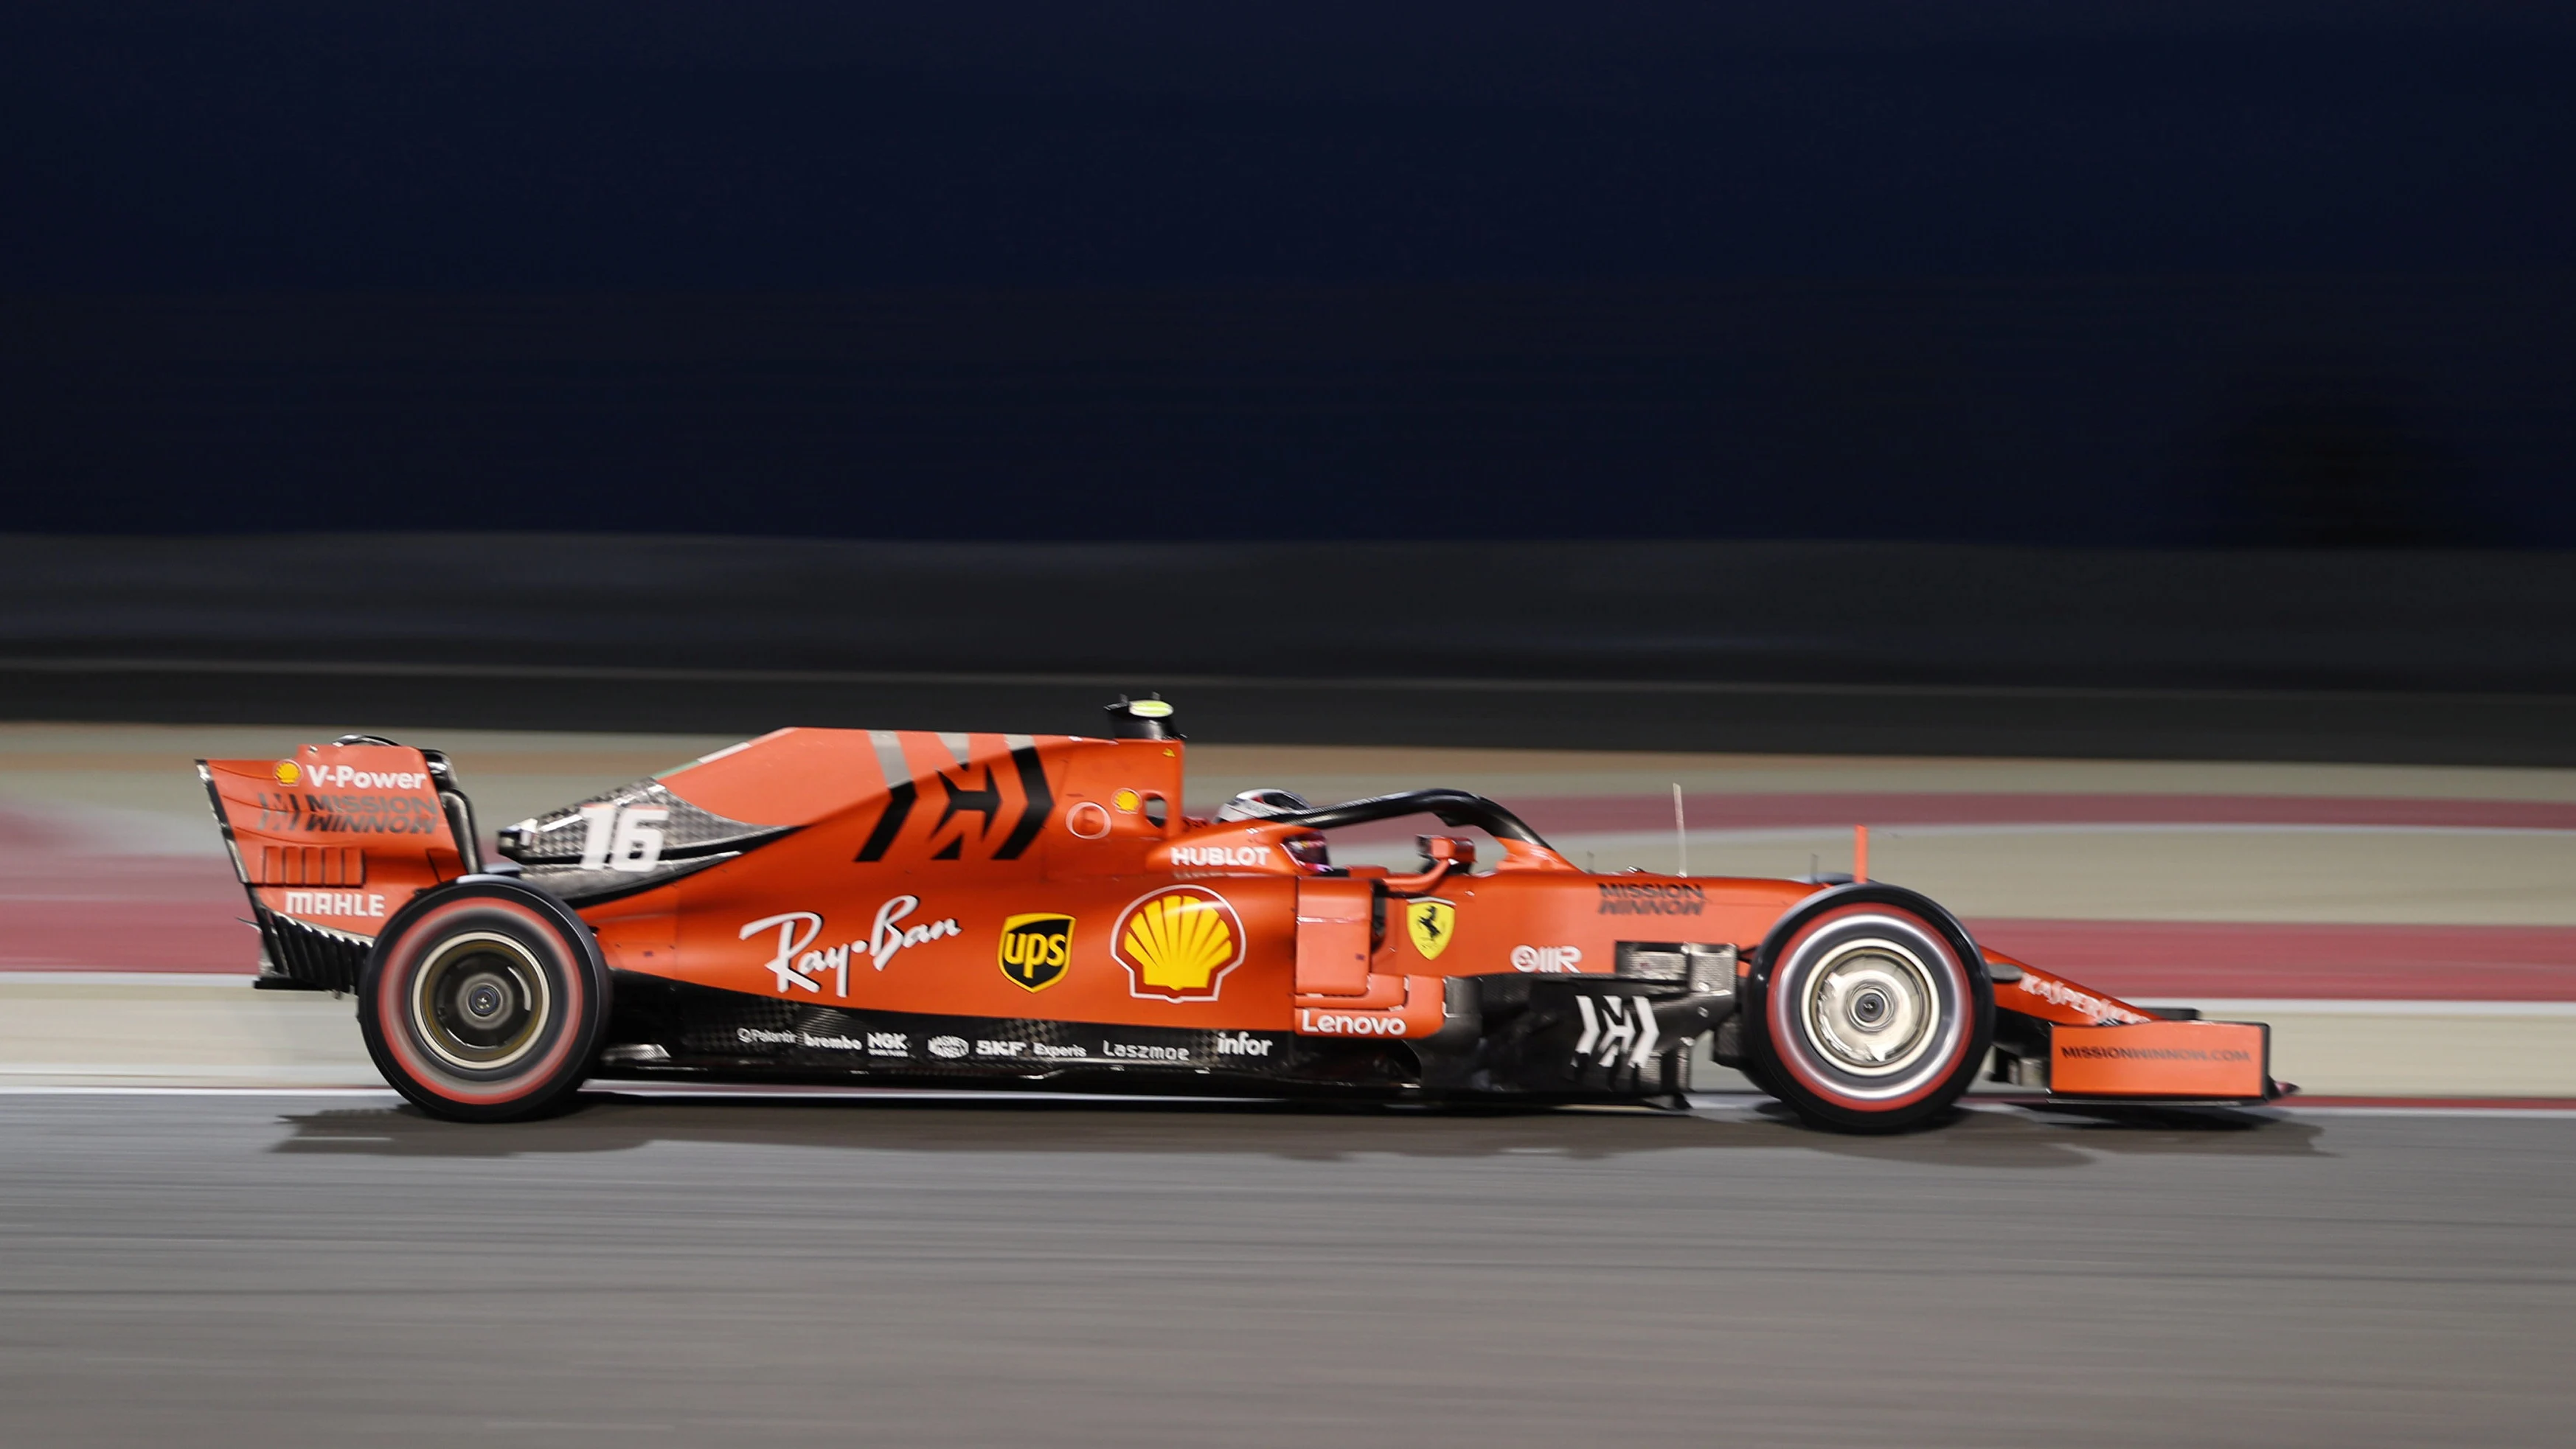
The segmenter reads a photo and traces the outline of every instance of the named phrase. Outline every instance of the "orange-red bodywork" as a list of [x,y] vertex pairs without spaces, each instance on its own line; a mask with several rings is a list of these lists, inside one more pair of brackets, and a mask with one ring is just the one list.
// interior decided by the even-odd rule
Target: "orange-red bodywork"
[[2051,1090],[2065,1096],[2262,1099],[2268,1095],[2268,1028],[2260,1024],[2189,1021],[2155,1021],[2099,1027],[2057,1027],[2052,1033]]

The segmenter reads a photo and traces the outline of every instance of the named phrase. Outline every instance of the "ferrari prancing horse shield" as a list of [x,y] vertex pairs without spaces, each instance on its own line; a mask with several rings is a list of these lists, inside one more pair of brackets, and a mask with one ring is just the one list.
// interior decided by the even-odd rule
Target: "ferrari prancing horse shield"
[[1409,938],[1425,961],[1437,959],[1446,949],[1453,933],[1455,913],[1453,903],[1435,898],[1423,898],[1407,903],[1406,919]]

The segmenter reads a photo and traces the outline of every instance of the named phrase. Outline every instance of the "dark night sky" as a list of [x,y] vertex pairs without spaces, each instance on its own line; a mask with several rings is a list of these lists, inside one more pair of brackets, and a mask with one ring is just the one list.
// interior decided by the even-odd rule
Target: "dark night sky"
[[960,535],[1519,533],[1960,536],[2042,542],[2575,543],[2576,11],[2472,4],[977,4],[21,4],[0,13],[0,460],[34,529],[241,528],[330,505],[343,526],[418,526],[425,495],[461,526]]

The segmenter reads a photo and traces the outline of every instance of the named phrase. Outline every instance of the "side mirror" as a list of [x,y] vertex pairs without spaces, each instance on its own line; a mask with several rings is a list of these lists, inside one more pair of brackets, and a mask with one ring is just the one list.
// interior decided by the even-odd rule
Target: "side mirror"
[[1476,850],[1472,841],[1457,837],[1428,835],[1417,837],[1417,846],[1423,857],[1426,871],[1441,869],[1443,865],[1462,871],[1471,869],[1476,859]]

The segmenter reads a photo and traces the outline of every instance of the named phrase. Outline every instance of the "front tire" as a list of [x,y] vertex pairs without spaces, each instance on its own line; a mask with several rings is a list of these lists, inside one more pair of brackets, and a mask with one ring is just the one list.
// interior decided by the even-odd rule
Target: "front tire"
[[1929,918],[1903,905],[1865,900],[1831,908],[1800,924],[1774,954],[1761,985],[1758,1041],[1751,1052],[1764,1069],[1756,1079],[1814,1125],[1855,1132],[1894,1132],[1920,1126],[1945,1114],[1971,1085],[1991,1043],[1994,996],[1982,962],[1962,952]]
[[490,1122],[540,1116],[565,1104],[582,1083],[599,1048],[609,1011],[610,978],[592,933],[576,914],[550,896],[510,881],[486,878],[462,881],[424,893],[398,913],[370,952],[359,981],[359,1020],[370,1055],[390,1085],[423,1111],[448,1120]]

